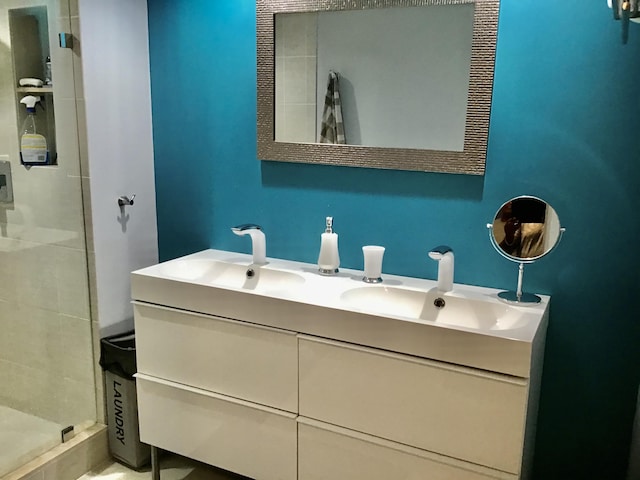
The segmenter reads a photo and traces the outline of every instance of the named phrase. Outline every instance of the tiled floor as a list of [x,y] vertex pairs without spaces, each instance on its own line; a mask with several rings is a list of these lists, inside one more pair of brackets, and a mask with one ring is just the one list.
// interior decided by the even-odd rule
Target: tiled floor
[[[160,457],[161,473],[161,480],[250,480],[250,479],[214,468],[185,458],[170,454],[165,454]],[[139,471],[133,470],[119,463],[114,461],[98,468],[94,471],[88,473],[77,480],[151,480],[151,475],[150,466]]]

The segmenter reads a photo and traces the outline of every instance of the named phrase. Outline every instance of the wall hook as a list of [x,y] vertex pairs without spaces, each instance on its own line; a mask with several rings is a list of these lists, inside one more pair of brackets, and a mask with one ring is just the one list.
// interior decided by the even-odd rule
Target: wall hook
[[131,196],[120,196],[117,201],[119,206],[123,207],[127,205],[133,205],[136,194],[132,194]]

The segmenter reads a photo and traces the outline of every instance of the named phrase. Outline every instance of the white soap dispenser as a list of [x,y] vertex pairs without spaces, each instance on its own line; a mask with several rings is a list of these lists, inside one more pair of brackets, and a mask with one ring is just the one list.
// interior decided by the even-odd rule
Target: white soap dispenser
[[323,275],[334,275],[338,273],[338,269],[340,262],[338,248],[338,234],[333,232],[332,223],[333,225],[333,217],[326,217],[326,228],[325,232],[321,234],[321,244],[318,262],[319,272]]

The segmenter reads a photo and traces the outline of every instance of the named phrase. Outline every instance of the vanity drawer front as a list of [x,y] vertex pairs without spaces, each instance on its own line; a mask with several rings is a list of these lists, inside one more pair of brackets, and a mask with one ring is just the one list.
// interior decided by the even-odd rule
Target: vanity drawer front
[[298,480],[324,480],[329,479],[352,480],[388,480],[392,479],[415,480],[481,480],[500,479],[517,480],[517,476],[468,463],[385,440],[334,426],[299,417],[298,432]]
[[297,339],[295,333],[199,314],[162,307],[134,303],[136,338],[137,369],[142,373],[288,411],[297,413]]
[[301,415],[405,444],[511,473],[520,473],[528,385],[524,380],[383,351],[304,336],[299,336],[300,372],[299,406]]
[[296,415],[261,406],[139,374],[137,382],[140,434],[141,441],[245,476],[267,480],[295,480],[297,468],[297,434]]

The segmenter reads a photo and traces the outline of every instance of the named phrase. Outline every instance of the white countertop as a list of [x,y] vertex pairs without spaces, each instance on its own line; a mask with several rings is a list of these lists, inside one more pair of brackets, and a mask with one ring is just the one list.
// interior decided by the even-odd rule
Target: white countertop
[[[528,377],[534,343],[544,342],[550,297],[541,296],[541,303],[527,306],[508,304],[497,297],[499,290],[455,283],[453,291],[437,295],[452,304],[466,301],[519,318],[513,325],[500,325],[500,320],[475,327],[447,324],[400,314],[390,310],[380,311],[374,302],[370,305],[354,304],[344,300],[344,293],[356,289],[378,289],[375,294],[385,292],[379,289],[404,290],[414,293],[435,292],[437,284],[432,280],[382,274],[382,284],[367,284],[362,281],[362,271],[343,269],[335,276],[321,276],[316,265],[279,259],[268,258],[268,265],[254,266],[250,255],[217,250],[207,250],[132,272],[132,298],[137,301],[213,315],[404,353],[521,377]],[[239,284],[219,283],[201,267],[208,263],[222,262],[238,266],[240,274],[250,267],[267,279],[269,271],[284,272],[297,281],[283,288],[252,288]]]

